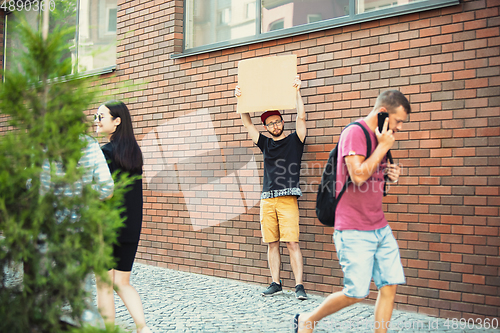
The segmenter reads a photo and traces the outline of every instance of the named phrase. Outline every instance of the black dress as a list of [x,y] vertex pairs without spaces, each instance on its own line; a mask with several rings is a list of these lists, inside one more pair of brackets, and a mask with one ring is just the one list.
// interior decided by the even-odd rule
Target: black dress
[[[122,217],[126,217],[123,228],[119,229],[117,237],[118,243],[113,245],[113,255],[117,264],[115,269],[121,271],[131,271],[136,253],[141,232],[143,212],[143,202],[142,177],[136,180],[130,185],[130,190],[125,193],[123,206],[125,209],[121,214]],[[117,165],[113,157],[113,143],[109,142],[101,148],[108,163],[108,166],[112,174],[117,170],[122,171]],[[142,171],[137,174],[143,174]]]

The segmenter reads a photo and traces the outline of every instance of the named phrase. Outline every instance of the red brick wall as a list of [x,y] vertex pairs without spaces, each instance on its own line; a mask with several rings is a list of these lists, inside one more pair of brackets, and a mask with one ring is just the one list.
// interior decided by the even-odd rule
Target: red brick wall
[[[384,201],[384,210],[400,246],[407,284],[398,288],[397,308],[443,317],[499,317],[500,301],[499,213],[500,55],[499,0],[465,1],[460,5],[239,47],[173,60],[169,56],[182,50],[183,1],[173,0],[143,1],[120,1],[118,16],[119,43],[116,73],[107,77],[110,94],[120,94],[129,105],[145,157],[145,215],[138,258],[140,262],[187,271],[260,283],[263,287],[270,282],[265,246],[260,237],[258,198],[262,173],[262,155],[248,137],[236,112],[236,99],[233,93],[237,80],[237,62],[245,58],[295,53],[298,57],[298,70],[303,83],[302,93],[308,116],[308,129],[302,179],[304,195],[299,202],[301,214],[301,246],[304,258],[306,290],[327,293],[341,289],[342,277],[331,235],[333,230],[322,226],[315,218],[315,193],[323,165],[343,126],[369,112],[378,94],[388,88],[399,89],[409,97],[413,110],[393,150],[393,156],[403,167],[403,176]],[[282,247],[282,278],[286,288],[294,285],[287,250]],[[284,113],[288,131],[293,128],[293,111]],[[143,86],[119,88],[118,82],[125,79]]]
[[[499,317],[500,299],[499,219],[500,49],[500,2],[496,1],[466,1],[461,5],[249,45],[173,60],[169,56],[182,50],[183,1],[121,1],[119,15],[120,42],[117,78],[148,81],[143,90],[126,92],[146,159],[146,195],[144,229],[138,257],[141,262],[182,270],[266,284],[270,282],[265,246],[260,237],[258,196],[262,174],[262,155],[249,139],[236,112],[236,100],[232,93],[237,81],[237,62],[245,58],[293,53],[298,55],[298,70],[303,83],[302,93],[307,110],[309,134],[304,155],[303,196],[299,202],[301,213],[301,245],[304,257],[305,285],[308,290],[328,293],[341,289],[342,275],[331,238],[332,229],[323,227],[316,219],[314,208],[316,187],[322,167],[343,126],[369,112],[378,94],[386,88],[398,88],[409,97],[413,110],[393,150],[393,155],[404,167],[401,181],[384,201],[384,209],[400,246],[408,284],[399,288],[396,307],[444,317]],[[282,247],[283,277],[286,287],[294,286],[287,250]],[[293,128],[293,111],[287,111],[285,118],[288,130]]]

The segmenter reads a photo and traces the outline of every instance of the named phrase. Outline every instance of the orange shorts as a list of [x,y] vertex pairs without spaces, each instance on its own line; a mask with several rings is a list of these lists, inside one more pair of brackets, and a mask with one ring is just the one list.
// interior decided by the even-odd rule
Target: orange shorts
[[261,230],[264,242],[269,243],[278,241],[287,242],[299,242],[299,210],[296,196],[281,196],[279,197],[265,199],[261,199],[260,206],[260,214]]

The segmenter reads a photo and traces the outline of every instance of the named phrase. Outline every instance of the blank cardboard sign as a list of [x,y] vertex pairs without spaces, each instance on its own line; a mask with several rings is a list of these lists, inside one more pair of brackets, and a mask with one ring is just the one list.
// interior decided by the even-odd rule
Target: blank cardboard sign
[[296,107],[296,90],[293,86],[293,82],[297,74],[297,55],[285,55],[283,56],[274,56],[248,59],[240,61],[238,65],[238,86],[240,87],[242,95],[237,99],[237,112],[240,113],[259,112],[258,111],[291,109]]

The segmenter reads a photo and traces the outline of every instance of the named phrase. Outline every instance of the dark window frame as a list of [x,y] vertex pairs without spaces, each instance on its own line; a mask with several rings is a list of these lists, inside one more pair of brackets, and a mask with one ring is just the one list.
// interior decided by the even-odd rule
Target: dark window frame
[[[344,16],[307,24],[296,26],[290,28],[263,33],[260,32],[261,22],[261,0],[256,0],[256,34],[252,36],[209,44],[193,48],[185,49],[185,33],[183,40],[183,52],[171,55],[171,59],[175,59],[241,46],[304,34],[341,27],[377,20],[419,12],[457,5],[460,3],[460,0],[425,0],[398,6],[391,7],[363,13],[359,14],[355,14],[355,0],[349,0],[349,15]],[[186,3],[184,7],[183,23],[187,21]],[[184,23],[182,28],[185,30]]]

